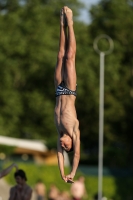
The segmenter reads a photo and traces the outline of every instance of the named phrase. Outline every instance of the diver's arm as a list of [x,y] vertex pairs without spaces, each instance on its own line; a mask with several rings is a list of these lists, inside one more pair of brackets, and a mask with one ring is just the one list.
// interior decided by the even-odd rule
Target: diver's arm
[[78,128],[73,135],[73,146],[74,150],[73,161],[72,168],[70,174],[66,175],[66,179],[68,183],[70,179],[70,182],[72,182],[77,170],[79,162],[80,156],[80,132]]
[[64,159],[63,150],[60,144],[60,142],[59,138],[60,138],[58,135],[57,146],[57,153],[58,163],[60,171],[61,176],[64,181],[66,182],[66,180],[64,172]]
[[80,158],[80,132],[78,129],[75,135],[74,133],[73,140],[73,145],[74,151],[73,160],[72,169],[70,174],[72,178],[73,179],[76,173],[76,169],[77,170]]

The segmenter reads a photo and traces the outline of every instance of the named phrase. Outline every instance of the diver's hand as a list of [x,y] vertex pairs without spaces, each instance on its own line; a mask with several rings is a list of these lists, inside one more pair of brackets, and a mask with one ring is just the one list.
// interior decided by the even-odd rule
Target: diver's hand
[[66,175],[67,183],[74,183],[73,178],[74,177],[70,174],[68,175]]
[[63,178],[62,179],[66,182],[67,182],[67,179],[65,175],[61,177]]

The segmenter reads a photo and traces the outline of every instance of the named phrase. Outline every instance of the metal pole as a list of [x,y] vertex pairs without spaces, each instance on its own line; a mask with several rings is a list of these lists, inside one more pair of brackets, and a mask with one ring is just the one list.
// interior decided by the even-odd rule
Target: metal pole
[[98,178],[99,176],[98,183],[98,200],[101,200],[102,198],[102,185],[103,169],[103,133],[104,117],[104,58],[105,54],[102,52],[100,52],[100,86],[99,103],[99,159],[98,166],[99,164],[98,169]]
[[[100,89],[99,87],[100,92],[99,97],[99,151],[98,168],[98,200],[102,200],[102,196],[103,174],[103,146],[104,130],[103,131],[104,123],[104,59],[105,55],[106,55],[110,54],[113,50],[114,46],[113,40],[107,35],[99,35],[94,41],[94,42],[93,46],[95,50],[99,55],[100,53]],[[107,39],[109,43],[110,47],[107,51],[104,52],[99,50],[98,45],[98,41],[101,39]]]

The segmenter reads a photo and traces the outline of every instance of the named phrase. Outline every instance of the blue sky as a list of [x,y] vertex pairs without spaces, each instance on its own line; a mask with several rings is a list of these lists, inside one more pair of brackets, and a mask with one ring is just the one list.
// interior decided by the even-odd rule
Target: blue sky
[[85,4],[86,8],[87,9],[81,10],[81,15],[79,19],[82,21],[86,22],[84,23],[89,23],[90,21],[90,20],[89,16],[88,11],[92,4],[96,4],[101,0],[78,0]]

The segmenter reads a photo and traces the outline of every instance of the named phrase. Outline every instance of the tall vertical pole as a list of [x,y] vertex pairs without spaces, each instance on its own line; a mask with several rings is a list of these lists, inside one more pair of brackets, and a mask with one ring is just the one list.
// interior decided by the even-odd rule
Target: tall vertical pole
[[98,178],[99,176],[98,183],[98,200],[101,200],[102,198],[102,185],[103,169],[103,135],[104,119],[104,58],[105,54],[102,52],[100,52],[100,86],[99,103],[99,157],[98,166],[99,164],[98,169]]
[[[98,168],[98,200],[102,200],[102,196],[103,174],[103,148],[104,128],[103,129],[104,125],[104,59],[105,55],[106,55],[110,54],[113,50],[114,46],[113,40],[107,35],[104,34],[99,36],[94,40],[94,42],[93,46],[95,51],[99,54],[100,54],[100,80],[99,103],[99,151]],[[104,52],[99,50],[98,46],[98,42],[100,39],[104,39],[108,40],[110,46],[108,50],[104,51]]]

